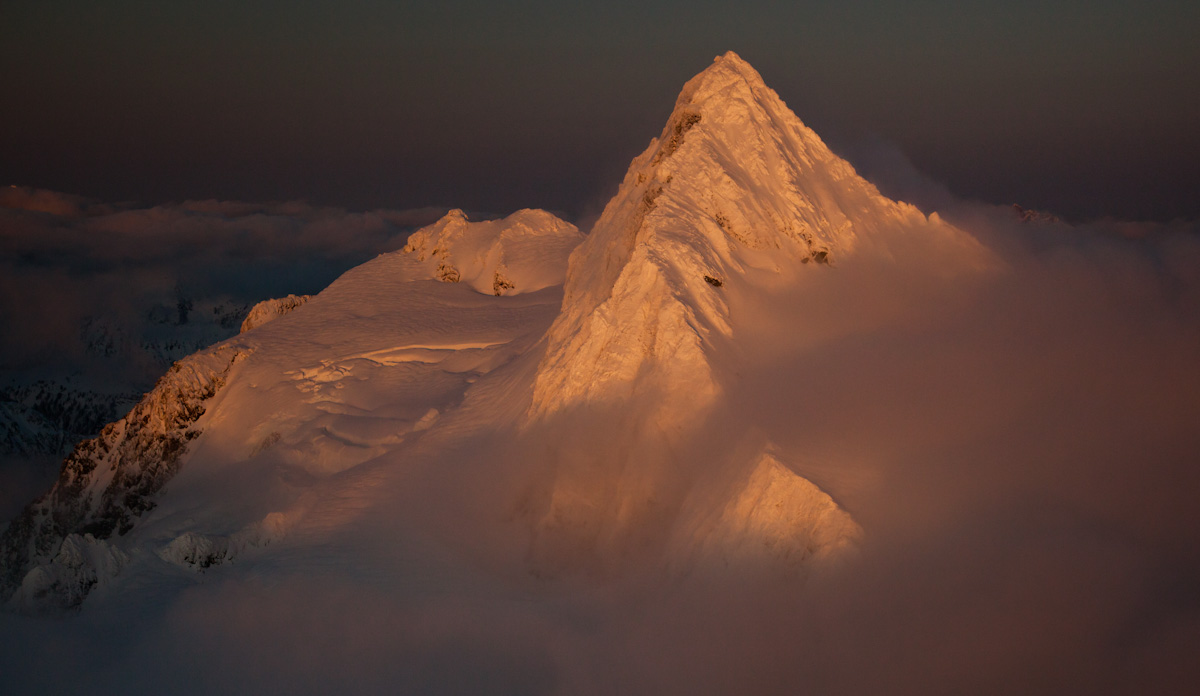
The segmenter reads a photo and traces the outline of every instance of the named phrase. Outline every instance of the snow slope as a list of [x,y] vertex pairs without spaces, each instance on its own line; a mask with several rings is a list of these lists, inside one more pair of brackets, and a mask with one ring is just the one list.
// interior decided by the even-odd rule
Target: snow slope
[[805,578],[854,549],[864,532],[831,493],[800,473],[793,455],[724,409],[721,396],[740,379],[748,342],[780,329],[743,309],[802,275],[829,274],[863,256],[924,262],[932,273],[973,273],[993,263],[975,240],[937,218],[883,197],[795,117],[748,64],[730,52],[687,83],[663,132],[634,163],[586,241],[574,227],[541,210],[522,210],[502,220],[470,222],[460,210],[413,234],[405,247],[350,270],[316,297],[266,304],[254,328],[180,362],[129,415],[74,451],[54,488],[5,531],[5,588],[22,608],[78,606],[95,585],[110,602],[128,602],[137,593],[168,595],[205,574],[339,572],[405,587],[523,588],[531,578],[618,577],[636,571],[676,579],[756,572]]
[[[268,542],[298,513],[273,507],[285,501],[296,505],[299,488],[384,455],[404,451],[447,412],[457,407],[478,377],[511,360],[539,337],[560,302],[556,288],[537,293],[539,281],[561,275],[567,251],[582,238],[574,227],[540,211],[523,211],[504,221],[467,224],[457,211],[413,239],[451,227],[467,233],[464,245],[443,239],[443,247],[466,259],[480,237],[528,292],[512,299],[477,293],[466,284],[445,284],[429,278],[427,265],[409,250],[386,254],[351,271],[304,305],[304,312],[266,312],[272,320],[178,363],[126,418],[106,428],[97,439],[81,444],[66,462],[55,489],[27,509],[3,535],[5,590],[23,583],[19,605],[71,606],[83,600],[82,583],[66,576],[95,576],[86,557],[62,556],[59,547],[69,539],[120,539],[136,561],[166,560],[190,568],[230,559],[238,549]],[[251,489],[229,490],[223,480],[228,476],[272,479]],[[529,238],[546,238],[550,253],[543,256],[529,253]],[[129,535],[141,515],[155,511]],[[155,495],[170,480],[170,494]]]
[[470,223],[463,211],[454,208],[441,220],[412,234],[403,252],[415,255],[432,277],[449,282],[463,282],[480,292],[509,296],[563,284],[566,258],[581,239],[571,225],[542,210],[521,210],[502,220]]

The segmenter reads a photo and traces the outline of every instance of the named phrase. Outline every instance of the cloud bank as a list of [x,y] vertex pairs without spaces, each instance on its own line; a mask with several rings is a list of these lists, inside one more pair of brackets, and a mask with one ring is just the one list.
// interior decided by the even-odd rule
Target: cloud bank
[[158,304],[174,305],[179,299],[220,298],[247,303],[291,292],[316,293],[345,270],[377,254],[399,248],[412,228],[434,221],[443,211],[436,209],[354,212],[293,202],[262,204],[207,200],[143,208],[107,205],[60,193],[16,187],[0,190],[0,324],[7,328],[0,340],[0,368],[25,368],[82,358],[81,325],[91,316],[131,328],[145,321],[144,314]]
[[[943,211],[1001,255],[1005,269],[983,280],[940,275],[914,252],[896,264],[850,264],[799,276],[797,284],[739,312],[759,312],[763,334],[712,427],[758,427],[857,517],[868,535],[858,559],[807,584],[736,575],[710,584],[666,585],[637,572],[616,580],[505,585],[443,586],[412,568],[410,584],[398,588],[349,572],[208,578],[151,606],[112,607],[56,623],[7,616],[0,623],[0,670],[19,693],[65,690],[85,682],[94,693],[260,693],[457,693],[1186,694],[1199,682],[1200,610],[1200,466],[1200,360],[1200,239],[1191,225],[1021,223],[1006,210],[949,200]],[[356,243],[307,216],[197,212],[180,206],[166,215],[188,253],[163,246],[158,254],[238,267],[234,251],[207,249],[196,219],[221,221],[221,242],[257,261],[269,257],[267,240],[311,239],[307,248],[335,254]],[[121,254],[96,241],[98,260],[141,253],[133,234],[162,212],[139,211],[128,228],[122,213],[104,214],[102,228],[75,221],[52,234],[116,235]],[[344,214],[368,240],[360,254],[391,244],[384,219]],[[93,261],[67,253],[85,270]]]

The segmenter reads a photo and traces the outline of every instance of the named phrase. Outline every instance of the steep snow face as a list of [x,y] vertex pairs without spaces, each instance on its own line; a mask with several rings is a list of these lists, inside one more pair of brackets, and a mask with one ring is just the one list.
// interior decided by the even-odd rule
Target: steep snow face
[[661,135],[631,165],[619,189],[588,236],[570,257],[562,310],[547,336],[547,348],[536,375],[524,426],[536,432],[567,430],[580,420],[608,432],[589,447],[575,441],[556,444],[548,485],[533,495],[525,509],[535,533],[531,558],[540,573],[583,567],[605,569],[638,551],[666,554],[668,566],[682,558],[725,559],[741,554],[780,558],[785,568],[829,556],[858,539],[858,527],[830,496],[774,459],[765,459],[748,482],[724,481],[722,490],[696,497],[723,465],[741,470],[774,445],[764,440],[718,464],[712,452],[688,453],[703,430],[721,426],[711,416],[725,387],[737,380],[745,333],[731,307],[754,303],[754,288],[784,282],[795,273],[827,273],[864,255],[890,257],[905,237],[919,237],[936,246],[950,246],[969,266],[986,265],[986,253],[971,237],[913,207],[887,199],[823,144],[738,55],[727,53],[686,84]]
[[[857,263],[917,264],[936,277],[974,273],[993,266],[991,255],[972,237],[915,207],[885,198],[798,119],[745,61],[729,52],[685,85],[661,134],[631,164],[620,187],[587,238],[570,257],[562,311],[548,333],[546,353],[539,365],[524,426],[536,431],[569,430],[572,423],[594,421],[611,431],[583,453],[575,442],[562,443],[547,479],[553,480],[526,507],[534,532],[533,562],[547,574],[577,565],[605,567],[640,548],[674,558],[722,559],[735,565],[743,555],[778,557],[783,567],[832,556],[859,538],[857,526],[829,495],[773,458],[758,460],[775,445],[764,438],[722,464],[711,451],[687,454],[707,429],[724,427],[714,415],[725,389],[739,381],[750,337],[765,335],[758,325],[773,289],[794,286],[800,275],[836,273]],[[761,463],[745,486],[728,480],[720,492],[695,496],[723,466],[738,468]],[[775,324],[776,334],[792,330]]]
[[545,211],[524,209],[498,221],[469,222],[464,211],[454,209],[437,222],[414,233],[403,250],[424,265],[430,277],[446,282],[463,282],[479,292],[499,296],[514,295],[562,284],[568,256],[582,240],[582,236],[574,226]]
[[696,407],[711,401],[719,390],[706,355],[715,336],[730,336],[733,330],[723,287],[755,281],[746,275],[768,274],[801,264],[834,265],[862,253],[890,256],[896,241],[919,235],[931,244],[953,247],[969,267],[987,265],[987,253],[968,235],[910,205],[889,200],[834,153],[793,114],[750,65],[730,51],[686,84],[661,135],[631,164],[619,190],[570,261],[562,313],[549,334],[549,350],[537,379],[532,417],[542,416],[575,403],[612,401],[631,395],[635,376],[643,383],[647,366],[666,393]]

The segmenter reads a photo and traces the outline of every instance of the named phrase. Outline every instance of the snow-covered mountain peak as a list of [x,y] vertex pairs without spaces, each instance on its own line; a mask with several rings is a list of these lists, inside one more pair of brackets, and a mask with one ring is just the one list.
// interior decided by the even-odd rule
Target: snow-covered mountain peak
[[761,75],[748,63],[732,50],[715,58],[713,64],[684,84],[675,106],[686,105],[700,106],[712,101],[718,102],[729,97],[736,91],[751,92],[768,89],[762,79]]
[[442,219],[412,234],[403,250],[424,265],[430,277],[446,282],[465,282],[479,292],[500,296],[530,292],[563,283],[568,254],[583,239],[576,227],[543,210],[525,209],[499,220],[471,222],[461,209],[452,209]]
[[[261,304],[245,333],[182,361],[125,417],[74,451],[56,486],[0,535],[0,591],[19,591],[18,604],[77,606],[93,587],[176,572],[191,573],[265,559],[299,569],[323,553],[384,576],[434,563],[425,552],[435,546],[514,576],[617,572],[642,565],[680,573],[752,565],[795,577],[855,546],[863,532],[837,499],[806,478],[805,453],[777,446],[778,436],[747,422],[719,397],[743,387],[750,342],[784,337],[795,328],[770,314],[772,291],[815,287],[867,257],[920,267],[972,265],[986,255],[971,237],[911,206],[888,200],[824,145],[737,54],[729,53],[687,83],[660,137],[632,162],[623,182],[588,236],[544,210],[522,210],[502,219],[473,222],[459,209],[411,235],[405,247],[353,268],[308,302],[295,295]],[[956,250],[938,255],[913,255],[914,240]]]
[[885,198],[801,121],[748,63],[730,51],[686,83],[661,134],[631,164],[621,185],[583,244],[573,253],[566,281],[563,311],[550,332],[548,352],[539,373],[531,414],[536,417],[574,403],[602,401],[627,393],[647,365],[690,405],[702,404],[718,392],[705,352],[711,349],[710,336],[732,334],[727,296],[759,275],[808,266],[834,265],[862,252],[890,258],[913,240],[955,247],[968,264],[984,263],[985,252],[973,238],[910,205]]

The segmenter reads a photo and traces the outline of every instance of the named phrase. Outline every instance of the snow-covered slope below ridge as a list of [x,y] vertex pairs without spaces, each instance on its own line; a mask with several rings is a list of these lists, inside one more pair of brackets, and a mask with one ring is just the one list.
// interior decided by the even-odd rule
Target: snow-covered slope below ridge
[[[558,288],[510,299],[477,293],[466,285],[432,280],[427,265],[408,249],[386,254],[348,272],[319,295],[254,328],[178,363],[126,418],[107,427],[98,438],[81,444],[65,462],[57,485],[10,525],[0,540],[5,570],[0,589],[20,587],[13,601],[26,610],[75,605],[128,561],[131,573],[164,560],[197,569],[228,560],[247,547],[270,543],[298,514],[303,489],[384,454],[404,451],[447,412],[464,402],[465,393],[478,377],[524,353],[542,334],[561,302]],[[457,210],[430,228],[435,232],[453,224],[474,241],[474,227],[483,227],[517,279],[561,278],[568,251],[583,238],[574,227],[542,211],[522,211],[505,220],[468,224]],[[520,250],[528,235],[549,240],[552,253],[539,257]],[[62,553],[61,548],[98,550],[104,553]],[[121,559],[95,569],[92,559]],[[329,516],[336,502],[320,510]],[[451,239],[444,248],[458,251]]]
[[[857,544],[863,532],[833,495],[799,474],[791,455],[746,421],[722,412],[721,396],[741,375],[747,342],[784,329],[742,317],[767,288],[791,283],[798,274],[830,274],[865,257],[928,265],[930,274],[967,272],[990,265],[989,254],[970,237],[935,217],[882,197],[793,115],[750,66],[730,52],[687,84],[661,136],[639,157],[588,237],[544,211],[521,211],[501,221],[469,223],[458,210],[412,236],[405,248],[353,269],[308,302],[188,360],[232,355],[215,388],[187,408],[194,418],[170,430],[185,438],[168,480],[156,479],[152,499],[112,525],[62,524],[11,543],[21,519],[5,535],[22,604],[76,604],[93,585],[119,597],[194,581],[196,572],[306,572],[313,568],[354,569],[352,574],[433,588],[485,586],[579,574],[607,577],[646,566],[673,578],[760,572],[800,579]],[[84,478],[63,476],[39,518],[59,519],[55,491],[74,485],[87,500],[124,499],[111,461],[97,454]],[[159,466],[152,448],[125,457],[138,472]]]

